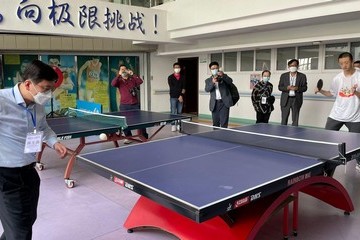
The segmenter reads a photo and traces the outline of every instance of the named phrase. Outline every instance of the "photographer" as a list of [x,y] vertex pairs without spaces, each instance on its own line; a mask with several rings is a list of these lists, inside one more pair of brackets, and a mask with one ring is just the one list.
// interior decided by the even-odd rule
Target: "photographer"
[[212,76],[205,80],[205,91],[210,93],[210,98],[209,107],[212,114],[213,126],[221,127],[226,128],[228,127],[229,115],[229,110],[233,103],[231,95],[229,90],[226,84],[230,84],[234,81],[228,76],[221,71],[219,71],[219,64],[216,62],[210,62],[209,66]]
[[[140,109],[140,103],[138,97],[138,90],[143,81],[140,77],[134,74],[132,70],[127,69],[126,65],[120,65],[119,69],[118,76],[112,80],[111,85],[119,89],[120,97],[120,105],[119,110],[122,111],[135,110]],[[128,137],[132,136],[132,132],[128,130],[124,130],[124,134]],[[148,138],[148,135],[146,129],[142,129],[142,135],[146,138]],[[130,139],[125,139],[124,143],[127,144],[131,143]]]

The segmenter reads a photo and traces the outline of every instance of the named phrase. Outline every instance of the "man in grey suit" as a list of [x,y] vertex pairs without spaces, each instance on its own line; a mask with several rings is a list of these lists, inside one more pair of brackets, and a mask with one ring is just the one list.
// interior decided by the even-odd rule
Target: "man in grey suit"
[[234,81],[232,79],[221,71],[219,71],[219,64],[216,62],[210,62],[209,66],[212,76],[205,80],[205,91],[210,93],[210,98],[209,107],[212,114],[213,126],[221,127],[226,128],[228,127],[229,115],[229,109],[233,104],[231,95],[228,86],[228,85]]
[[299,114],[303,101],[303,92],[307,92],[307,79],[305,74],[298,72],[299,61],[297,59],[293,59],[288,62],[288,66],[289,72],[283,73],[280,77],[278,88],[282,93],[280,102],[281,110],[281,125],[287,125],[289,115],[291,109],[292,115],[292,126],[298,126]]

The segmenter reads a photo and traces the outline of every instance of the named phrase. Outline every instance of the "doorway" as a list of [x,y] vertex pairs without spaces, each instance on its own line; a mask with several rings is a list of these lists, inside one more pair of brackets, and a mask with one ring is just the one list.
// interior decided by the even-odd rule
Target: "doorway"
[[197,56],[192,58],[179,58],[178,61],[180,64],[182,69],[181,70],[184,75],[185,73],[186,85],[186,89],[183,108],[183,113],[186,113],[191,115],[198,116],[198,109],[199,105],[198,101],[199,97],[199,83],[198,64],[199,60]]

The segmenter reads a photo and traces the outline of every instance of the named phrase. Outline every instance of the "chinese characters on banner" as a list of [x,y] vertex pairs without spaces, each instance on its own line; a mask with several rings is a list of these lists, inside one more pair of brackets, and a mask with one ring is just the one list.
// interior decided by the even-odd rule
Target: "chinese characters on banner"
[[140,41],[165,42],[171,42],[169,34],[166,30],[166,12],[162,10],[136,7],[107,2],[93,1],[89,0],[84,3],[77,1],[53,0],[21,0],[15,2],[12,0],[2,0],[2,8],[0,11],[0,31],[14,31],[29,32],[35,34],[49,33],[70,36],[78,36],[101,37],[125,39]]

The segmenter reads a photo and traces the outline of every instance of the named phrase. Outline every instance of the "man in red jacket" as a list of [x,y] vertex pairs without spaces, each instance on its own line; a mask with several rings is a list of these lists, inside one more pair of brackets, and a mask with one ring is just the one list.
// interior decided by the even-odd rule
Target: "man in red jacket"
[[[120,105],[119,110],[124,111],[135,110],[140,109],[140,104],[138,98],[138,90],[143,81],[140,77],[134,74],[132,70],[128,70],[125,65],[120,65],[118,76],[113,79],[111,83],[112,87],[116,87],[119,89],[120,97]],[[131,130],[123,130],[126,137],[132,136]],[[142,135],[146,138],[149,138],[145,127],[142,131]],[[127,138],[124,142],[126,144],[132,143]]]

